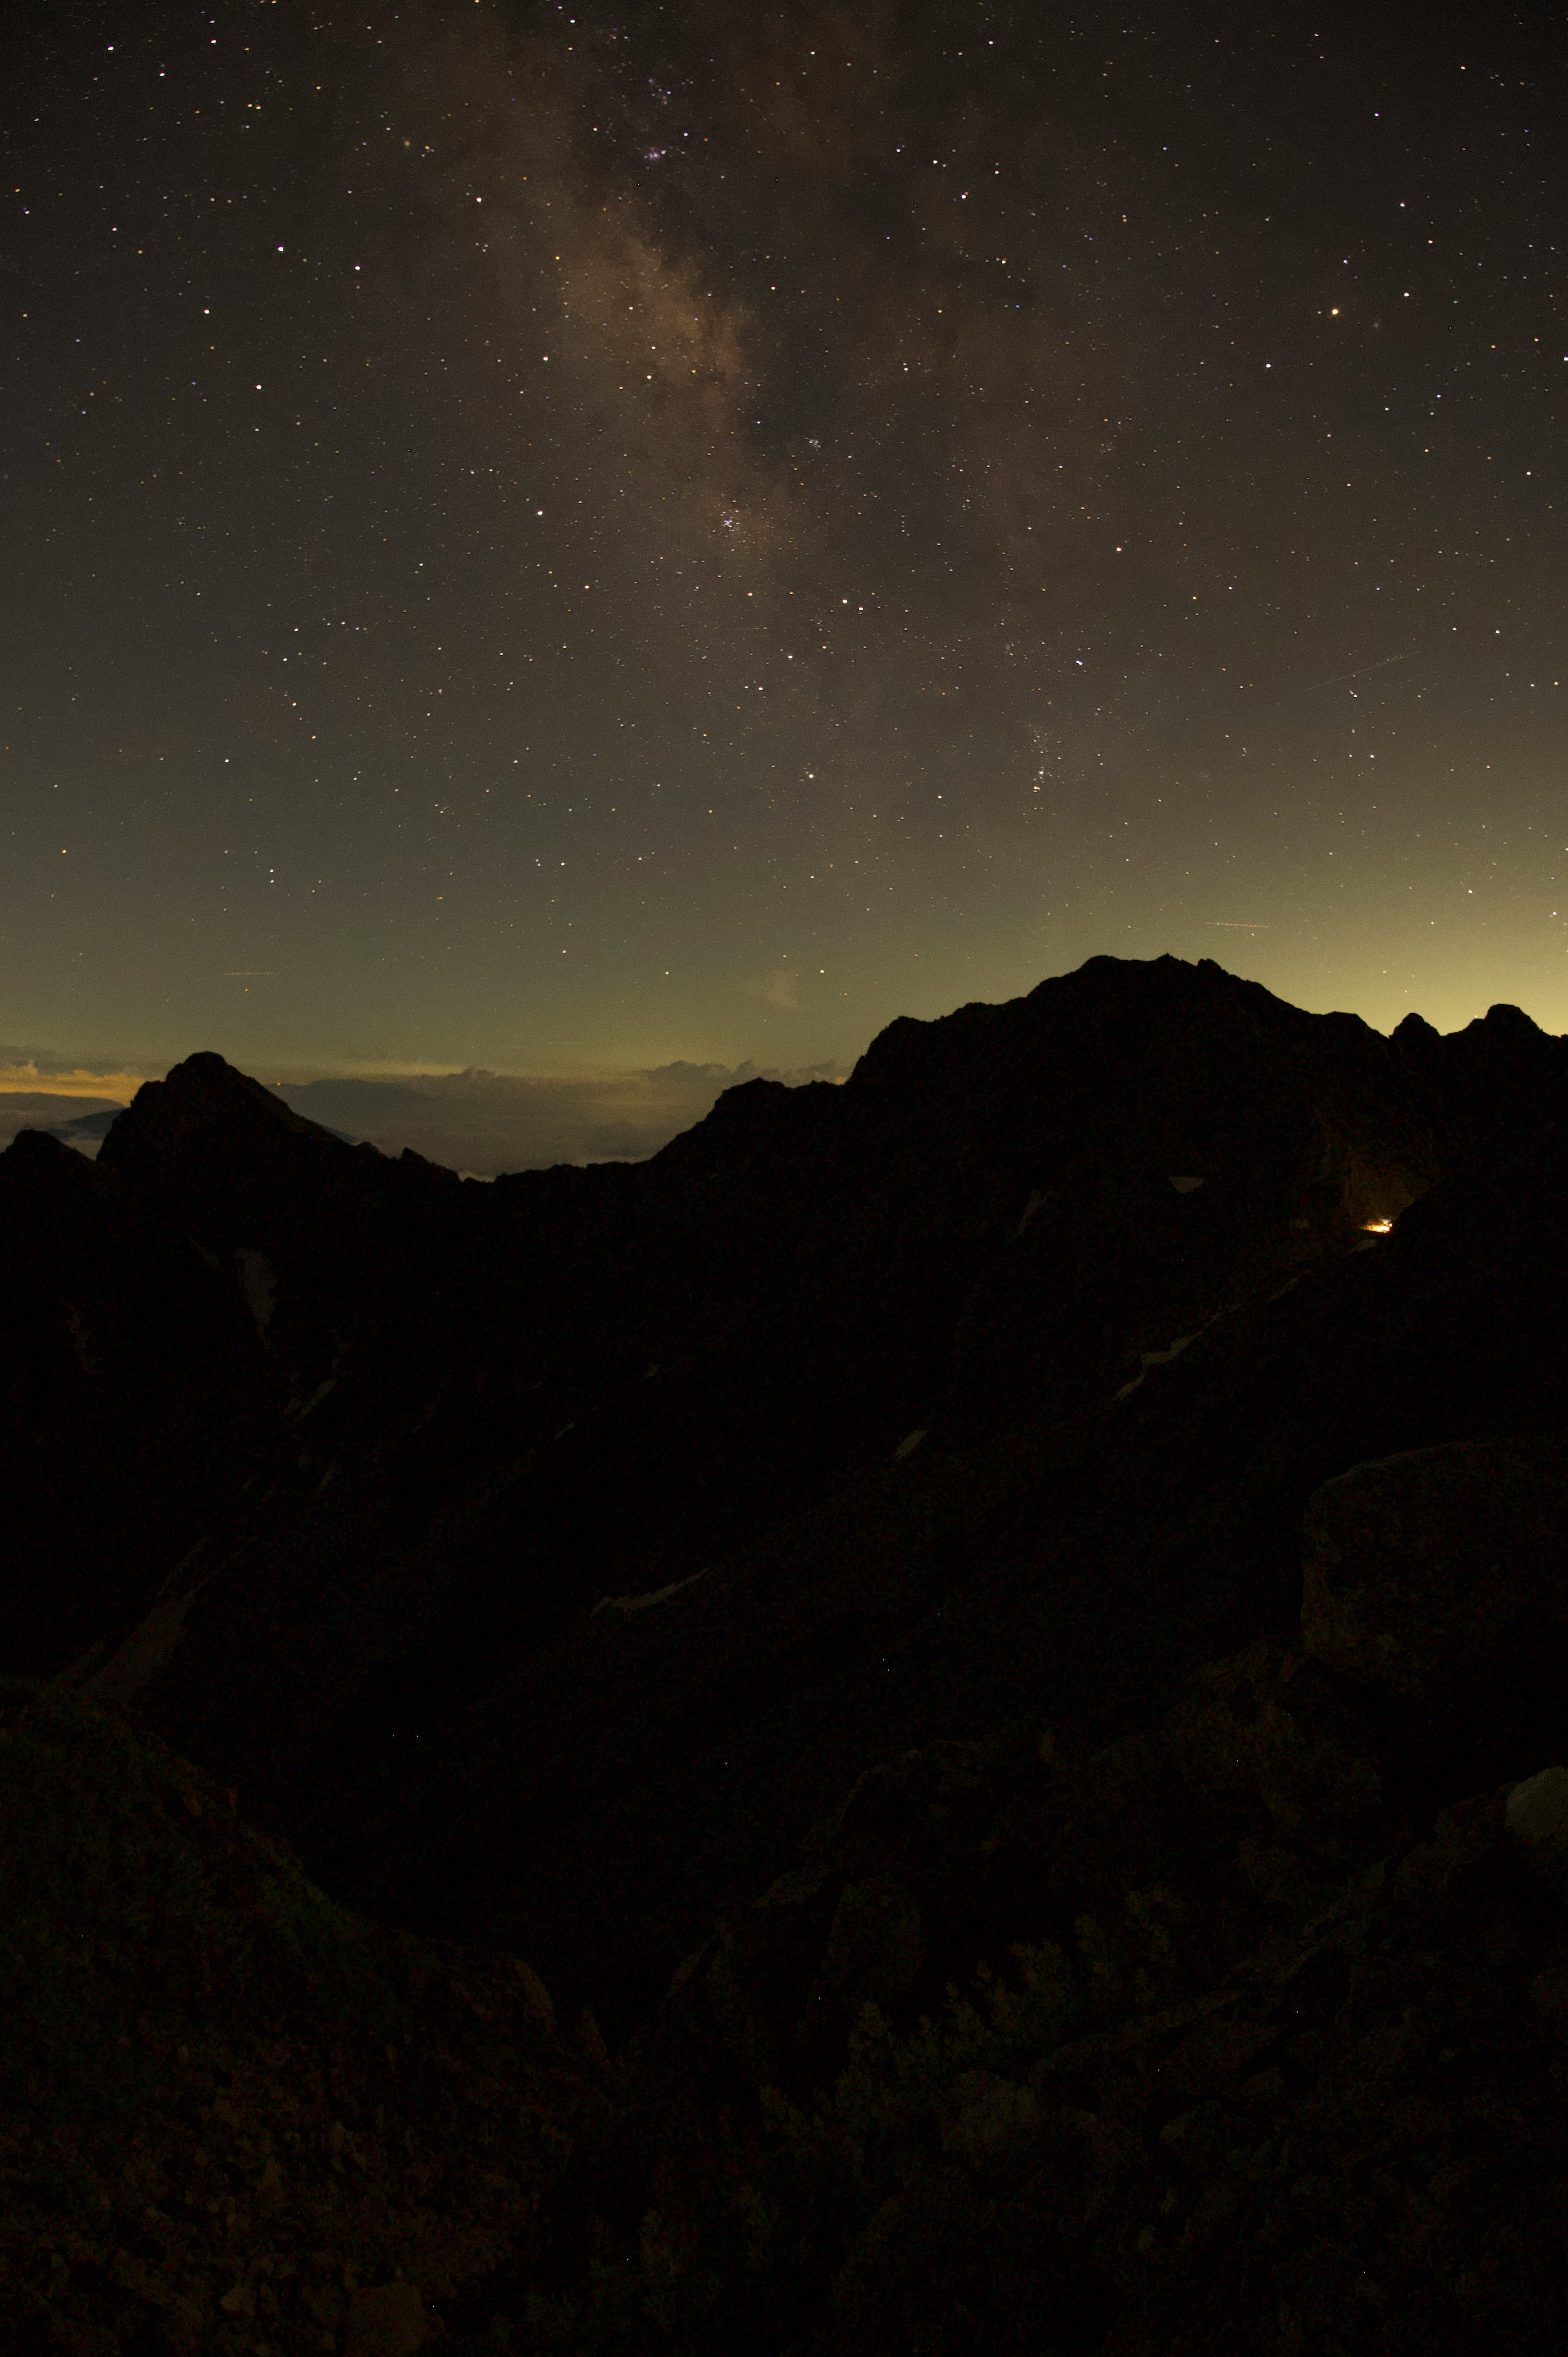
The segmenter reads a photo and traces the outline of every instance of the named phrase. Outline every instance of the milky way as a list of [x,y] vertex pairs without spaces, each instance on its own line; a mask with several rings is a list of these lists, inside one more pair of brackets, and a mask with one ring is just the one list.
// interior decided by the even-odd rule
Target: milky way
[[687,5],[510,8],[34,8],[13,51],[6,113],[5,704],[0,1057],[151,1070],[201,1046],[274,1076],[470,1066],[562,1074],[706,1059],[800,1068],[852,1057],[889,1017],[1020,991],[1091,954],[1213,956],[1305,1005],[1459,1024],[1499,998],[1568,1029],[1563,504],[1564,30],[1548,13],[1463,12],[1410,39],[1391,11]]

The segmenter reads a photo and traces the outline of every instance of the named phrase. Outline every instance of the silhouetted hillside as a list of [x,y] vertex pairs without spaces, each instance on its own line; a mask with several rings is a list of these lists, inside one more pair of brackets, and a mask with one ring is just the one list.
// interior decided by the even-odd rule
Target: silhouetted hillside
[[[420,1938],[529,1959],[575,2021],[586,2002],[619,2050],[604,2113],[475,2307],[443,2278],[449,2323],[471,2335],[489,2298],[531,2346],[983,2351],[1062,2348],[1431,2346],[1470,2271],[1492,2331],[1523,2347],[1546,2293],[1483,2201],[1461,2265],[1388,2211],[1380,2298],[1336,2305],[1326,2222],[1280,2155],[1309,2144],[1329,2179],[1375,2168],[1347,2022],[1363,2002],[1380,2023],[1425,1966],[1361,1968],[1363,1953],[1430,1954],[1448,2042],[1498,2040],[1498,2104],[1546,2070],[1564,1926],[1504,1813],[1511,1786],[1560,1760],[1568,1627],[1561,1596],[1568,1048],[1507,1007],[1446,1039],[1411,1017],[1390,1041],[1349,1016],[1310,1017],[1212,965],[1098,960],[1007,1005],[889,1027],[841,1087],[748,1082],[649,1163],[523,1173],[486,1186],[338,1140],[207,1054],[142,1091],[92,1162],[27,1132],[0,1159],[6,1493],[19,1501],[0,1618],[0,1668],[62,1684],[194,1763],[340,1902]],[[1166,2137],[1143,2044],[1214,2016],[1270,2083],[1230,2113],[1229,2062],[1181,2064],[1208,2128]],[[1464,1888],[1537,2030],[1477,2028],[1502,2004],[1464,1977]],[[1311,2030],[1288,2014],[1322,1910],[1345,1932]],[[1521,2200],[1535,2094],[1479,2166]],[[1446,2110],[1428,2177],[1462,2165],[1457,2109],[1423,2082],[1399,2102]],[[1398,1501],[1352,1470],[1391,1457],[1418,1469]],[[983,1964],[1005,1981],[931,2031]],[[1240,2147],[1249,2102],[1269,2132]]]

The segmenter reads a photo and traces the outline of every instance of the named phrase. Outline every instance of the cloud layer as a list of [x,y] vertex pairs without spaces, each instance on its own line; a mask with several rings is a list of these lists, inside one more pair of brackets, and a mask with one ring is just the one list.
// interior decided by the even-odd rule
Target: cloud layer
[[[677,1061],[661,1067],[585,1077],[533,1078],[480,1070],[393,1079],[343,1077],[268,1085],[295,1110],[357,1142],[366,1140],[393,1157],[409,1146],[432,1161],[479,1177],[555,1164],[645,1158],[706,1115],[723,1090],[759,1077],[792,1085],[846,1078],[847,1066],[831,1061],[794,1070]],[[0,1152],[25,1128],[56,1131],[129,1103],[145,1076],[119,1072],[91,1073],[44,1049],[0,1051]],[[99,1139],[84,1131],[69,1139],[81,1150],[95,1155]]]
[[[64,1126],[92,1116],[119,1110],[118,1101],[99,1095],[75,1094],[46,1090],[31,1091],[0,1089],[0,1152],[8,1147],[21,1130],[34,1129],[59,1133]],[[95,1137],[72,1136],[70,1141],[95,1157],[99,1140]]]
[[760,1077],[792,1084],[844,1078],[845,1067],[830,1062],[797,1071],[761,1071],[749,1061],[736,1067],[677,1062],[653,1069],[591,1078],[526,1078],[478,1070],[413,1080],[327,1079],[280,1088],[276,1092],[304,1115],[395,1156],[406,1146],[438,1163],[480,1177],[555,1164],[645,1158],[706,1115],[724,1089]]
[[0,1047],[0,1105],[14,1096],[42,1100],[61,1097],[80,1098],[95,1105],[106,1103],[128,1103],[148,1074],[71,1059],[45,1049]]

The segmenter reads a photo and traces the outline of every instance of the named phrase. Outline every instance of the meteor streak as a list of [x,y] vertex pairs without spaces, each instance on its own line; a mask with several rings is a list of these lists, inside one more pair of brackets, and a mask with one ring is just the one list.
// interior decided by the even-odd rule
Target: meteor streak
[[1384,659],[1311,684],[1301,693],[1312,693],[1327,686],[1339,683],[1413,660],[1419,650],[1413,650],[1407,653]]

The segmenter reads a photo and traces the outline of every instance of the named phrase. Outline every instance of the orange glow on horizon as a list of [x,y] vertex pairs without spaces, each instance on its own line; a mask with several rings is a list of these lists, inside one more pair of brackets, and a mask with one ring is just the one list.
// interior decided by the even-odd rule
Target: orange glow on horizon
[[96,1073],[84,1071],[39,1072],[34,1064],[0,1067],[0,1095],[24,1093],[67,1097],[94,1097],[128,1104],[148,1076],[125,1072]]

